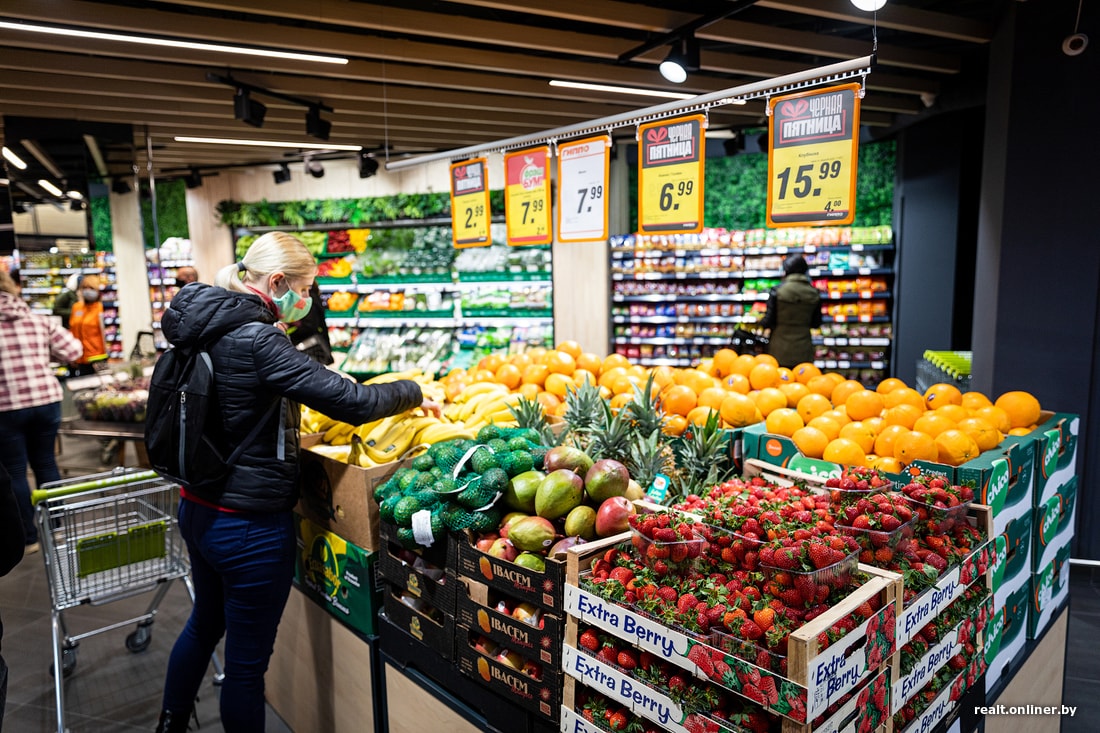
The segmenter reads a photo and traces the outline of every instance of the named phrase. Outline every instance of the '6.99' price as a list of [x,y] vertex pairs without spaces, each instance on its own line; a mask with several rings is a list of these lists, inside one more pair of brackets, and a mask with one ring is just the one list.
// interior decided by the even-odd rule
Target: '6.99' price
[[681,207],[675,202],[673,196],[674,192],[677,197],[690,196],[694,190],[694,181],[690,180],[681,181],[674,185],[673,183],[666,183],[662,186],[658,203],[659,208],[663,211],[677,210]]
[[[821,189],[814,186],[814,181],[811,175],[815,168],[815,164],[805,164],[800,166],[795,174],[795,185],[789,190],[797,198],[805,198],[812,193],[815,197],[821,195]],[[840,160],[822,162],[817,168],[817,176],[819,180],[835,179],[840,176],[842,165]],[[775,175],[780,183],[778,199],[782,200],[786,199],[793,167],[789,166]]]

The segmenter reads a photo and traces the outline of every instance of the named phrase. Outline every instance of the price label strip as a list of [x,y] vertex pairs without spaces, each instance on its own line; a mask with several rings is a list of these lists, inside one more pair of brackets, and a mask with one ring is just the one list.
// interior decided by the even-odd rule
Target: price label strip
[[453,240],[455,248],[461,248],[487,245],[490,241],[490,215],[489,192],[487,176],[487,162],[484,157],[450,164],[451,188],[451,208]]
[[610,138],[602,136],[558,144],[558,241],[563,242],[605,241],[608,237],[608,193],[610,149],[611,143]]
[[859,84],[845,84],[825,89],[774,98],[769,101],[769,173],[767,207],[767,225],[774,227],[814,224],[845,225],[854,222],[859,126]]
[[536,148],[506,154],[504,158],[506,183],[505,199],[506,232],[507,244],[517,246],[549,244],[553,239],[550,200],[550,188],[548,170],[550,151],[548,145]]
[[639,231],[643,233],[699,233],[703,226],[705,145],[704,116],[694,115],[639,126],[641,146],[638,199]]

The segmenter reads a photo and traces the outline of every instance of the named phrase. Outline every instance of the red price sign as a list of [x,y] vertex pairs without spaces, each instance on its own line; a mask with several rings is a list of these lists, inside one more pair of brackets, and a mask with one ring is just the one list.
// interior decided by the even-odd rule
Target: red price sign
[[705,139],[703,115],[694,115],[640,126],[641,156],[640,161],[638,199],[638,220],[640,233],[699,233],[703,228]]
[[453,238],[454,246],[458,248],[488,245],[490,240],[490,209],[486,159],[480,158],[451,164],[450,168],[451,182],[451,207]]

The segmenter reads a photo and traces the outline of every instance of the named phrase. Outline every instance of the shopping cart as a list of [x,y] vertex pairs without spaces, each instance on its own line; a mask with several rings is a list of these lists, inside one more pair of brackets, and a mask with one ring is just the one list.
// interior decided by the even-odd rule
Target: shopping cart
[[[185,543],[180,535],[175,520],[179,486],[148,470],[119,468],[114,471],[48,483],[32,493],[52,605],[53,665],[58,732],[64,733],[63,678],[69,677],[76,667],[78,642],[91,636],[137,624],[136,629],[126,637],[126,648],[134,654],[145,650],[150,644],[156,611],[174,580],[182,580],[193,603],[195,597]],[[147,610],[142,615],[80,634],[70,635],[63,612],[83,604],[99,605],[135,596],[155,590]],[[214,655],[215,684],[224,677],[221,662]]]

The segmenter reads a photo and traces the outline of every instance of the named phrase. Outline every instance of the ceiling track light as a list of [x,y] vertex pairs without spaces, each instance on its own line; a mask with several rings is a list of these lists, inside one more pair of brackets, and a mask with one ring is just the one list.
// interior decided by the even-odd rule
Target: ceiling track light
[[201,187],[203,183],[201,172],[196,168],[192,168],[188,174],[184,178],[186,189],[195,189]]
[[26,170],[29,165],[13,151],[6,146],[2,146],[2,153],[3,157],[20,170]]
[[234,96],[234,118],[257,128],[262,127],[266,113],[266,107],[263,103],[252,99],[250,90],[237,86]]
[[332,124],[331,122],[320,117],[321,111],[320,106],[311,106],[306,114],[306,132],[309,136],[317,138],[321,140],[328,140],[330,136]]
[[309,175],[315,178],[322,178],[325,173],[323,166],[320,161],[316,160],[309,156],[307,156],[303,159],[304,169]]
[[369,178],[373,176],[378,172],[379,164],[377,160],[365,150],[361,150],[358,154],[358,160],[359,178],[364,179]]
[[870,12],[878,11],[884,7],[887,1],[888,0],[851,0],[852,5],[861,11]]
[[130,193],[132,189],[130,185],[126,180],[117,177],[112,180],[111,187],[111,191],[116,194],[123,195]]
[[687,78],[689,72],[698,71],[700,66],[700,56],[698,42],[693,35],[687,35],[674,42],[669,53],[659,66],[659,70],[663,78],[672,83],[683,83]]
[[48,180],[44,179],[39,179],[37,182],[39,186],[54,196],[59,197],[64,197],[64,192],[54,184]]
[[273,172],[274,184],[281,184],[289,182],[291,179],[291,172],[288,164],[284,163],[280,165],[279,169]]

